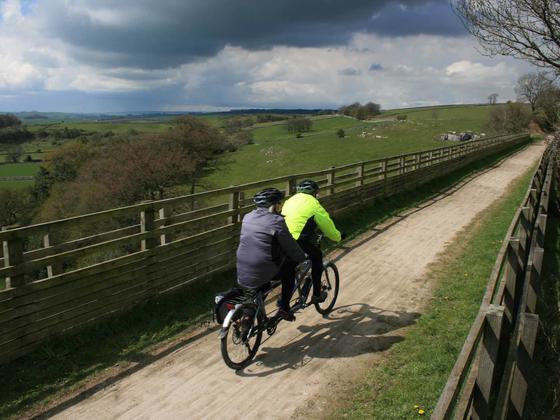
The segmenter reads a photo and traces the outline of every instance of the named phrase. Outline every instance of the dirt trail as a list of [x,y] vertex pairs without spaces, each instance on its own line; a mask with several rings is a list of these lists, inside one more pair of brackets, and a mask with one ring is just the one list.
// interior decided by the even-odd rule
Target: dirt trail
[[263,343],[253,364],[241,372],[236,373],[225,366],[220,355],[217,334],[213,332],[182,346],[76,404],[56,414],[54,418],[73,419],[120,419],[239,418],[285,418],[312,411],[314,417],[321,417],[322,395],[333,395],[328,386],[341,378],[348,378],[380,356],[396,342],[404,339],[400,330],[414,323],[431,291],[425,275],[428,267],[463,228],[505,192],[510,182],[534,164],[544,150],[544,145],[532,145],[504,161],[496,167],[477,176],[455,191],[428,202],[383,229],[373,230],[356,239],[336,257],[342,280],[337,309],[325,320],[311,308],[299,314],[296,323],[282,323],[275,335]]

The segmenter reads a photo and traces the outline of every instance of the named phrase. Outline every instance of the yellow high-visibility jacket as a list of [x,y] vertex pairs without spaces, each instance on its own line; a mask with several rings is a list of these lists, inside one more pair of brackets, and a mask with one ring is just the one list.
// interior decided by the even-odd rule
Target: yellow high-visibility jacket
[[341,241],[341,234],[330,217],[328,213],[316,198],[312,195],[304,193],[297,193],[285,202],[282,209],[282,214],[285,218],[286,223],[291,234],[297,240],[307,236],[311,237],[314,233],[316,226],[320,229],[326,237],[336,242]]

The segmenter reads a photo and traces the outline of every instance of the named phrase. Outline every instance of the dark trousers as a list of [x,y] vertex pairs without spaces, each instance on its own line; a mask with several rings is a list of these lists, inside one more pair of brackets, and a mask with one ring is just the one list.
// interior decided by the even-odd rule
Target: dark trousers
[[312,271],[313,293],[316,297],[320,295],[321,287],[321,278],[323,267],[323,254],[320,248],[316,245],[309,241],[305,239],[299,238],[297,241],[300,246],[305,253],[309,255],[312,263]]
[[297,263],[287,258],[286,258],[275,277],[277,279],[281,279],[282,285],[280,305],[281,308],[287,311],[291,310],[290,309],[290,302],[294,287],[295,283],[295,270]]

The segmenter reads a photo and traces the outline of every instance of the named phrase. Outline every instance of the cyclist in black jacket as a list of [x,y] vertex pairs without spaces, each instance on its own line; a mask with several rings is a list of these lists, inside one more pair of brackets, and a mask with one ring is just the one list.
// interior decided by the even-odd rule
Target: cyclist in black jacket
[[281,202],[285,194],[276,188],[268,188],[256,194],[253,200],[257,208],[243,217],[240,239],[240,243],[237,252],[237,274],[238,282],[249,294],[276,278],[282,279],[282,291],[278,315],[283,318],[292,321],[296,319],[290,309],[290,299],[294,287],[295,267],[306,259],[306,255],[290,233],[283,218],[280,213]]

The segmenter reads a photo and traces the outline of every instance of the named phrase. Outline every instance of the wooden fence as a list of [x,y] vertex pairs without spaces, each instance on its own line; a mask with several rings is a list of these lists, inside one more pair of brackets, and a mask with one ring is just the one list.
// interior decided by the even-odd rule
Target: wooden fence
[[473,324],[432,416],[433,419],[463,419],[467,418],[482,419],[522,419],[527,387],[527,380],[535,343],[538,326],[538,317],[535,313],[540,282],[548,211],[553,204],[550,199],[552,188],[557,188],[559,179],[558,163],[559,155],[558,144],[555,140],[546,149],[523,202],[510,225],[489,281],[480,310]]
[[334,167],[320,171],[277,178],[169,199],[144,203],[56,221],[28,226],[4,228],[0,235],[3,250],[0,258],[0,279],[5,278],[5,289],[0,291],[0,361],[6,361],[25,354],[49,336],[76,329],[212,274],[231,269],[234,265],[241,218],[253,208],[251,198],[254,192],[264,187],[277,186],[292,195],[299,180],[313,177],[322,187],[322,201],[331,212],[337,212],[373,199],[390,196],[451,172],[475,160],[527,142],[527,134],[491,138],[430,150]]

